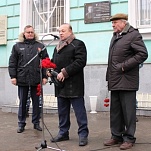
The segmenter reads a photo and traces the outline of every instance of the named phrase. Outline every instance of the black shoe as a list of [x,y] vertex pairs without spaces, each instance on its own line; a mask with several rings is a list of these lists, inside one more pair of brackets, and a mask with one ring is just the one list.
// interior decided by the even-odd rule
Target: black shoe
[[22,133],[24,131],[24,127],[18,127],[17,132],[18,133]]
[[35,124],[34,126],[34,130],[35,129],[39,131],[42,131],[42,129],[39,124]]
[[56,137],[51,140],[51,142],[57,142],[69,140],[69,136],[67,135],[57,135]]
[[79,140],[79,146],[86,146],[88,144],[88,140],[87,137],[80,137]]

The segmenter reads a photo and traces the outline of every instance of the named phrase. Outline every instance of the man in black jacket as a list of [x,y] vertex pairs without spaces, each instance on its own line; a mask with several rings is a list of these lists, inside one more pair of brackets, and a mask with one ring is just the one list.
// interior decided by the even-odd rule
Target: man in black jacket
[[[40,115],[39,106],[39,98],[37,90],[37,86],[39,85],[41,81],[40,74],[40,58],[42,59],[48,57],[47,50],[45,49],[40,53],[38,52],[44,48],[44,45],[38,42],[36,32],[35,34],[34,29],[31,25],[27,25],[24,29],[24,32],[20,34],[19,38],[19,42],[14,45],[12,49],[11,55],[9,59],[9,74],[11,78],[11,83],[18,86],[18,96],[20,101],[19,105],[18,116],[18,128],[17,133],[21,133],[24,131],[26,123],[26,106],[29,88],[30,87],[33,109],[32,118],[32,122],[34,125],[34,129],[41,131],[42,131],[42,129],[39,124]],[[42,71],[42,84],[46,84],[47,80],[46,71],[43,71],[44,69]],[[32,57],[36,56],[34,59]]]
[[63,86],[55,86],[55,95],[57,98],[58,104],[59,126],[59,132],[57,136],[53,139],[50,141],[55,142],[69,140],[70,117],[70,112],[71,104],[73,108],[76,116],[78,125],[79,127],[78,131],[79,139],[79,146],[83,146],[87,145],[88,141],[88,133],[89,133],[87,125],[87,118],[86,111],[84,103],[84,71],[83,71],[86,64],[87,57],[87,53],[86,48],[84,42],[80,41],[81,40],[76,39],[72,31],[72,27],[68,24],[64,24],[60,26],[59,31],[60,37],[60,41],[59,43],[54,50],[52,61],[57,65],[56,71],[58,72],[57,79],[61,82],[63,82]]
[[111,92],[111,98],[110,117],[111,139],[104,142],[104,145],[109,146],[117,144],[122,143],[120,147],[121,150],[125,150],[131,148],[135,142],[136,138],[134,136],[136,128],[136,92],[139,87],[139,64],[143,63],[147,59],[148,55],[147,50],[145,46],[141,36],[137,29],[135,29],[127,22],[128,16],[125,14],[117,14],[112,16],[110,20],[112,21],[112,26],[114,31],[109,50],[108,65],[106,77],[108,82],[108,88]]

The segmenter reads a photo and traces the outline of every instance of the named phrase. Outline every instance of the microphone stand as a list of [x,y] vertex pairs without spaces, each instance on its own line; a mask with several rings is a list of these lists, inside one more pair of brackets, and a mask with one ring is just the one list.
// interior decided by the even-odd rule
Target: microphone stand
[[[38,150],[36,151],[38,151],[42,150],[46,148],[59,151],[64,151],[66,150],[61,150],[58,145],[56,144],[58,147],[59,148],[54,148],[47,145],[47,141],[45,139],[44,130],[44,126],[46,127],[44,123],[43,107],[43,101],[44,103],[43,98],[43,91],[42,76],[42,51],[55,40],[59,38],[58,37],[54,35],[50,34],[47,34],[50,35],[54,36],[54,39],[51,41],[46,45],[45,46],[42,50],[38,53],[28,62],[26,62],[28,63],[24,65],[26,66],[27,65],[33,60],[39,55],[40,57],[40,83],[41,93],[40,97],[41,105],[40,103],[41,107],[41,113],[42,129],[42,139],[43,139],[40,146],[38,147],[36,147],[34,148]],[[44,42],[42,41],[43,39],[45,36],[48,36],[47,35],[43,36],[43,37],[41,41]]]
[[[39,57],[41,53],[42,56],[42,53],[46,47],[50,45],[51,43],[57,39],[59,39],[59,37],[55,35],[51,34],[46,34],[48,35],[44,35],[41,40],[41,41],[44,45],[45,47],[32,58],[22,67],[25,67],[29,64],[39,55]],[[45,36],[47,36],[50,35],[54,37],[53,41],[52,39],[46,46],[43,42],[43,40]],[[41,61],[41,57],[40,56],[40,62]],[[41,66],[41,62],[40,63]]]

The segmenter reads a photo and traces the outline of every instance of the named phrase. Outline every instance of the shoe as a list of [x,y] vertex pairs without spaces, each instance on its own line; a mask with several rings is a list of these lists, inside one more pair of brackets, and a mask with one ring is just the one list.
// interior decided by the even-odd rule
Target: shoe
[[133,147],[133,143],[129,142],[123,142],[125,143],[121,144],[120,148],[121,150],[125,150],[129,149]]
[[39,124],[35,124],[34,126],[34,130],[35,129],[39,131],[42,131],[42,129]]
[[17,133],[21,133],[25,130],[24,127],[18,127],[17,132]]
[[57,142],[69,140],[69,136],[67,135],[57,135],[56,137],[51,140],[51,142]]
[[88,144],[88,140],[87,137],[80,137],[79,140],[79,146],[86,146]]
[[110,138],[112,139],[108,140],[103,143],[105,147],[106,146],[110,146],[115,145],[123,142],[120,141],[115,139]]

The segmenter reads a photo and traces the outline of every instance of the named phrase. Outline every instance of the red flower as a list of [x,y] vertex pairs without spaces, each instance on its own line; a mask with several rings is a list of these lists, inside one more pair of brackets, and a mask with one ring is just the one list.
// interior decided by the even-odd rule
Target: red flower
[[110,105],[108,104],[104,104],[105,107],[108,107]]
[[105,97],[104,102],[108,103],[109,102],[109,98],[106,98]]
[[109,100],[110,102],[109,98],[105,98],[104,101],[105,102],[104,105],[106,107],[110,106],[109,105]]
[[41,94],[41,85],[39,83],[37,86],[37,91],[36,95],[40,96]]
[[42,59],[42,68],[54,68],[52,69],[56,68],[56,64],[52,63],[50,59],[51,58],[46,57],[48,58]]

